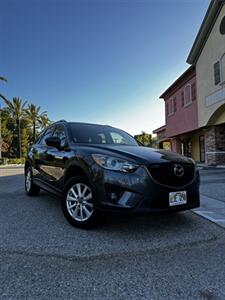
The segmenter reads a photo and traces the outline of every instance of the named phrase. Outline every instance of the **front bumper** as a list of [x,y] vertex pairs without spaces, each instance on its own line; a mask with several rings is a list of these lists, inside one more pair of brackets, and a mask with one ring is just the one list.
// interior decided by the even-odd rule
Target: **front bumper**
[[[98,174],[95,178],[95,182],[96,202],[96,206],[99,210],[127,214],[149,213],[154,212],[164,212],[186,210],[199,207],[200,203],[199,196],[199,175],[197,171],[193,181],[187,186],[180,188],[166,187],[154,181],[145,167],[144,166],[138,168],[134,173],[125,173],[106,170],[98,170]],[[187,204],[171,207],[169,205],[169,192],[183,191],[185,190],[187,194]]]

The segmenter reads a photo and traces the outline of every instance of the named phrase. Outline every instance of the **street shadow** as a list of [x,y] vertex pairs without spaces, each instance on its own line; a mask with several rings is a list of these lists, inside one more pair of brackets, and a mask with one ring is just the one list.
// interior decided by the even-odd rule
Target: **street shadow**
[[[100,217],[97,228],[101,228],[101,230],[109,230],[120,231],[130,228],[141,231],[150,227],[152,230],[157,229],[163,230],[167,228],[172,225],[178,225],[176,227],[185,226],[191,221],[193,225],[193,215],[186,211],[184,212],[159,213],[155,214],[153,213],[145,215],[134,215],[130,216],[124,215],[113,215],[105,213],[102,213]],[[51,194],[41,189],[39,196],[30,197],[25,194],[24,185],[24,174],[17,174],[15,175],[8,175],[0,177],[0,199],[8,198],[13,195],[20,199],[22,205],[26,203],[29,200],[33,199],[33,203],[36,208],[40,205],[40,210],[51,211],[51,215],[55,215],[57,221],[64,220],[62,215],[61,208],[61,198]]]

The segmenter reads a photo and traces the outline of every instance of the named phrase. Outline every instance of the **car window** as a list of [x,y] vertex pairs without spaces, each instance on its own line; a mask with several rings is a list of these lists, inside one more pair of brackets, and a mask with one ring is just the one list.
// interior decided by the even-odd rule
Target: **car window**
[[110,126],[98,125],[90,124],[74,123],[70,123],[70,127],[72,136],[75,143],[101,144],[116,145],[133,145],[137,146],[138,144],[134,138],[125,132],[119,129],[114,128]]
[[106,137],[104,133],[100,133],[97,135],[100,142],[101,143],[105,144],[106,142]]
[[53,133],[54,128],[52,127],[48,129],[47,129],[41,138],[39,144],[46,145],[46,141],[45,143],[46,138],[51,137]]
[[61,143],[61,147],[64,147],[66,144],[66,136],[65,131],[63,127],[64,126],[57,126],[53,134],[54,137],[56,137],[60,138],[61,141],[60,145]]
[[113,143],[118,144],[127,144],[127,143],[123,136],[117,132],[110,132],[111,137],[113,141]]

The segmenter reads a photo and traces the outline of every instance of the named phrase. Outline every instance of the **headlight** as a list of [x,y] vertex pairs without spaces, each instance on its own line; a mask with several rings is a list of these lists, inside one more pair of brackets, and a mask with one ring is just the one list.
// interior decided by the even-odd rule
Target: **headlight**
[[92,154],[92,156],[95,162],[100,166],[106,169],[110,170],[126,172],[131,172],[135,170],[138,166],[138,165],[128,161],[123,160],[118,158],[105,155],[97,154]]

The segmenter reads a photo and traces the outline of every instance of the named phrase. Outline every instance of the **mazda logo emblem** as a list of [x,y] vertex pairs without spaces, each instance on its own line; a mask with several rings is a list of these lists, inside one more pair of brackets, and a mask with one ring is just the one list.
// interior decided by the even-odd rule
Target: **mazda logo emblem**
[[174,174],[179,177],[183,176],[184,174],[184,167],[180,165],[175,165],[174,168]]

